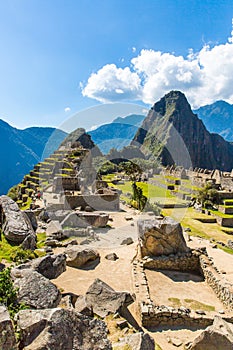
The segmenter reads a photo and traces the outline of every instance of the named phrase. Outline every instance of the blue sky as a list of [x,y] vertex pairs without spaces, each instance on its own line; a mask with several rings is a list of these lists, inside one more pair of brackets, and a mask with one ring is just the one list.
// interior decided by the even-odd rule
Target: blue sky
[[0,117],[14,126],[22,128],[33,125],[43,125],[58,126],[78,111],[105,102],[129,102],[148,107],[170,89],[181,89],[186,93],[193,107],[213,102],[217,99],[224,99],[233,104],[233,55],[232,28],[233,6],[232,0],[142,0],[28,0],[5,0],[0,2]]

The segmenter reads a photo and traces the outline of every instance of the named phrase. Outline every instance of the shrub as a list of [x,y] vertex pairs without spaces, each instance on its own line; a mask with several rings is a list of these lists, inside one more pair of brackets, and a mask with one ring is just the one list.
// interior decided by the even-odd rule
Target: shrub
[[15,314],[19,311],[26,308],[26,307],[23,303],[18,303],[17,298],[17,289],[14,287],[13,282],[10,275],[10,268],[7,268],[0,272],[0,304],[2,304],[6,306],[12,319],[13,319]]

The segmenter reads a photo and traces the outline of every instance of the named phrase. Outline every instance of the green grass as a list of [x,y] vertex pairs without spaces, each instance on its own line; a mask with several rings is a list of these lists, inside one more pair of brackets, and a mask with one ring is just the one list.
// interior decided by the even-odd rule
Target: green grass
[[219,211],[215,210],[210,210],[210,212],[214,215],[224,218],[233,218],[233,214],[225,214]]
[[46,233],[44,232],[40,232],[42,233],[37,233],[37,248],[42,248],[44,247],[44,243],[46,239]]
[[184,299],[184,302],[187,303],[192,310],[196,310],[211,311],[215,311],[215,307],[211,305],[205,304],[195,300],[191,299]]
[[173,307],[178,308],[182,306],[180,305],[183,305],[193,310],[214,311],[215,311],[215,307],[211,305],[205,304],[201,302],[191,299],[186,298],[188,299],[181,300],[175,297],[169,297],[168,299],[172,305]]

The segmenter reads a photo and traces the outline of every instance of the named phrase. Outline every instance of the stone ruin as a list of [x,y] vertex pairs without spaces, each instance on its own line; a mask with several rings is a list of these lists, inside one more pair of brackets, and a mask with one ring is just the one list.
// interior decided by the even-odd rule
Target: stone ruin
[[[142,220],[138,222],[138,232],[140,252],[140,259],[133,262],[133,272],[137,298],[140,302],[139,306],[142,324],[144,327],[179,326],[181,325],[189,327],[194,326],[204,328],[213,324],[213,318],[209,315],[198,315],[193,311],[182,306],[176,309],[165,305],[154,305],[150,295],[150,291],[145,271],[145,269],[157,270],[170,270],[197,274],[203,278],[213,290],[218,298],[231,313],[233,310],[233,285],[226,282],[221,274],[214,265],[205,248],[193,249],[188,248],[184,239],[181,226],[171,218],[166,217],[164,218],[157,218],[153,220]],[[228,322],[233,323],[233,316],[223,318]]]

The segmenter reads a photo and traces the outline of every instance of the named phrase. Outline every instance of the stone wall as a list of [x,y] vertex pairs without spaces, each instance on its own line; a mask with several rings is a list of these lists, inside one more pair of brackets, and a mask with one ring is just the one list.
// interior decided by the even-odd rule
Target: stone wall
[[200,265],[202,269],[205,279],[214,291],[219,299],[225,306],[231,310],[233,310],[233,284],[232,284],[227,281],[223,279],[222,275],[220,275],[216,268],[207,256],[201,254],[200,259]]
[[77,177],[55,177],[53,183],[53,192],[55,193],[59,193],[59,192],[68,190],[73,191],[79,191],[80,189],[80,185]]
[[146,268],[156,270],[170,270],[186,272],[192,272],[197,273],[202,275],[202,271],[201,270],[199,257],[200,255],[200,251],[194,250],[191,251],[186,253],[184,253],[172,254],[168,256],[162,255],[164,256],[154,257],[145,257],[143,260],[143,266]]
[[82,195],[75,196],[71,195],[66,195],[65,198],[66,198],[65,209],[74,209],[78,207],[84,207],[89,206],[95,210],[108,211],[115,211],[119,210],[119,197],[118,193],[114,193],[112,194],[104,194]]

